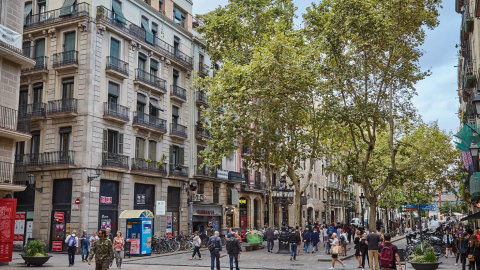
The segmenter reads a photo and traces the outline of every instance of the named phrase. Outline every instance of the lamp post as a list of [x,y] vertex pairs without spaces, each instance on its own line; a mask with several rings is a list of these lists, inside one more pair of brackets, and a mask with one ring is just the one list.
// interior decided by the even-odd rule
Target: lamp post
[[363,191],[360,196],[359,195],[361,206],[361,220],[362,218],[361,223],[364,227],[365,226],[364,223],[364,202],[366,197],[364,196]]
[[278,198],[282,209],[282,222],[281,233],[279,237],[279,245],[278,254],[290,254],[288,239],[289,240],[287,229],[288,229],[286,215],[287,217],[287,207],[289,198],[293,197],[293,192],[294,190],[286,185],[286,180],[284,175],[280,180],[280,185],[272,187],[272,196]]
[[478,162],[479,150],[479,146],[476,144],[471,142],[470,151],[472,157],[474,169],[474,172],[477,172],[478,170]]

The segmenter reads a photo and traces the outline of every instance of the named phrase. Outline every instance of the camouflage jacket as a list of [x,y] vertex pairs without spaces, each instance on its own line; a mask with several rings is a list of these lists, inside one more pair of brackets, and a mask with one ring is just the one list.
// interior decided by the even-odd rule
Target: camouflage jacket
[[95,255],[95,261],[98,262],[104,262],[108,260],[109,258],[111,261],[114,259],[113,246],[111,240],[107,238],[105,239],[100,239],[96,240],[94,245],[91,248],[90,254],[88,260],[92,260]]

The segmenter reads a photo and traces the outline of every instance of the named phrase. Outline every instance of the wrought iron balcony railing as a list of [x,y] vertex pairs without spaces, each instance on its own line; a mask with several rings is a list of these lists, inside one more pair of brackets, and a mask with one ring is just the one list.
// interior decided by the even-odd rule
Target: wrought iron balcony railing
[[205,125],[207,124],[199,124],[195,125],[195,135],[207,138],[211,138],[211,134],[209,130],[205,128]]
[[140,158],[132,158],[132,170],[146,171],[166,174],[167,172],[167,163],[163,163],[155,161],[147,161],[146,159]]
[[85,15],[89,15],[90,8],[88,3],[78,3],[80,4],[75,4],[71,6],[63,7],[62,8],[44,12],[42,13],[31,15],[27,15],[25,19],[24,27],[26,28],[49,23],[55,22],[80,16]]
[[72,98],[68,98],[68,99],[55,100],[51,101],[48,102],[47,114],[50,113],[72,112],[77,112],[77,100]]
[[0,107],[0,129],[4,129],[22,132],[25,133],[30,133],[30,117],[28,116],[19,119],[19,115],[17,111],[13,109],[1,106]]
[[110,102],[105,102],[104,105],[104,115],[109,115],[114,116],[119,118],[124,119],[128,121],[129,119],[130,112],[128,107],[120,105],[116,103]]
[[189,171],[187,166],[176,164],[170,164],[169,173],[171,175],[183,176],[187,176],[189,175]]
[[23,118],[24,117],[30,116],[35,117],[37,116],[44,117],[46,116],[46,109],[47,105],[44,103],[33,103],[31,104],[19,105],[19,117]]
[[201,62],[199,62],[199,74],[203,76],[207,76],[208,74],[208,66]]
[[137,111],[138,112],[134,112],[134,116],[133,123],[138,123],[146,125],[166,132],[166,120],[141,112]]
[[166,80],[162,79],[161,78],[156,76],[141,69],[136,68],[136,80],[142,81],[155,87],[162,88],[160,89],[166,90]]
[[102,165],[123,168],[129,168],[128,156],[117,154],[116,153],[104,152],[102,155]]
[[197,103],[203,104],[204,105],[208,105],[208,98],[205,92],[203,91],[197,91],[196,94],[196,99]]
[[22,72],[28,72],[38,70],[42,70],[42,69],[46,70],[47,69],[48,57],[46,56],[41,56],[39,57],[35,57],[34,59],[36,62],[34,66],[29,68],[25,68],[20,71]]
[[14,167],[14,163],[4,162],[0,162],[0,182],[3,183],[12,183],[13,181]]
[[107,56],[107,69],[109,68],[117,71],[128,76],[129,72],[129,64],[115,57],[111,56]]
[[188,136],[187,133],[187,127],[179,124],[171,123],[170,126],[170,133],[176,135],[178,135],[186,137]]
[[53,67],[55,67],[73,64],[78,64],[78,51],[72,50],[68,51],[53,54]]
[[182,100],[186,101],[187,99],[187,93],[186,89],[183,88],[179,86],[175,85],[171,85],[171,96],[173,96],[177,97]]
[[39,153],[32,153],[20,155],[15,155],[15,163],[19,165],[32,166],[55,165],[71,165],[75,164],[75,151],[67,150],[65,151],[58,151]]

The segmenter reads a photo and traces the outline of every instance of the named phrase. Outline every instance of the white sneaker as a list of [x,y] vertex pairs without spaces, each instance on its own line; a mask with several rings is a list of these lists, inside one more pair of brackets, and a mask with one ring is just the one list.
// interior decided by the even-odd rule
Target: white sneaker
[[327,268],[330,270],[334,270],[334,267],[329,267],[331,268]]
[[455,267],[456,266],[459,264],[455,263]]
[[347,267],[346,266],[346,264],[343,264],[343,268]]

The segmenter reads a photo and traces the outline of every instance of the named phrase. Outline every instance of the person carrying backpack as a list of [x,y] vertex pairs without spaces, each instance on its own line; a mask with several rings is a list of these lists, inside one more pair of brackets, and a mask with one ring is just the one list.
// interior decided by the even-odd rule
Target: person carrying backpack
[[211,269],[214,270],[216,264],[216,269],[220,270],[220,256],[222,249],[222,244],[221,239],[219,236],[219,232],[215,231],[214,235],[210,237],[208,241],[207,246],[210,252],[211,258]]
[[297,250],[297,246],[300,241],[300,237],[298,231],[298,226],[296,226],[294,230],[290,232],[289,239],[290,246],[291,250],[291,255],[290,259],[291,261],[294,260],[296,261]]
[[400,268],[397,269],[402,270],[402,267],[398,251],[398,249],[394,244],[390,243],[391,239],[390,233],[389,235],[388,233],[384,235],[384,244],[383,244],[379,246],[380,256],[380,264],[381,270],[396,270],[396,262]]
[[65,239],[65,243],[67,244],[67,248],[68,254],[69,264],[68,266],[70,267],[74,265],[75,254],[78,253],[79,243],[78,238],[76,235],[76,230],[73,230],[71,234]]
[[231,234],[233,233],[228,233],[227,235],[226,248],[228,255],[229,253],[230,266],[230,270],[233,270],[233,261],[235,261],[235,264],[236,270],[239,270],[238,261],[238,255],[242,253],[241,245],[236,237]]

